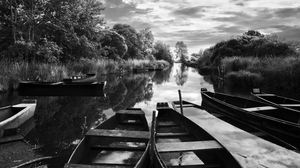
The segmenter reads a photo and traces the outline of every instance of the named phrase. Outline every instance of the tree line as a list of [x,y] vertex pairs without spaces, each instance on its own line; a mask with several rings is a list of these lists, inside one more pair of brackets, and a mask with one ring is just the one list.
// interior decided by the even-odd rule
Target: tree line
[[57,63],[73,61],[83,58],[92,58],[101,59],[105,58],[117,60],[136,59],[148,59],[152,60],[159,59],[163,59],[171,62],[173,61],[169,46],[161,42],[154,42],[154,36],[149,28],[138,31],[131,26],[126,24],[116,24],[111,28],[108,27],[102,13],[105,8],[102,3],[96,0],[3,0],[0,3],[0,56],[1,60],[18,61],[34,61],[50,63]]

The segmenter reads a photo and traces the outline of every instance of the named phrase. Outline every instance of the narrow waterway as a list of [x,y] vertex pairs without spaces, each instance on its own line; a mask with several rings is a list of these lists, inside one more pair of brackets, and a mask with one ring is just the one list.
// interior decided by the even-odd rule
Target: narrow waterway
[[[102,76],[98,76],[98,81],[107,81],[107,85],[105,89],[106,97],[25,97],[37,99],[38,103],[35,113],[34,118],[29,121],[30,128],[22,144],[10,143],[0,145],[0,165],[4,167],[9,167],[33,158],[49,156],[56,156],[50,163],[50,167],[63,167],[75,147],[88,129],[102,122],[111,116],[116,111],[132,107],[141,108],[145,111],[148,122],[150,122],[152,113],[155,108],[157,102],[175,101],[179,99],[178,90],[181,90],[183,100],[189,101],[201,105],[201,99],[200,88],[206,88],[210,91],[214,91],[217,84],[213,85],[208,76],[200,75],[196,69],[185,67],[180,64],[175,64],[170,69],[163,71],[133,74]],[[24,97],[19,96],[15,93],[0,95],[1,106],[20,102]]]

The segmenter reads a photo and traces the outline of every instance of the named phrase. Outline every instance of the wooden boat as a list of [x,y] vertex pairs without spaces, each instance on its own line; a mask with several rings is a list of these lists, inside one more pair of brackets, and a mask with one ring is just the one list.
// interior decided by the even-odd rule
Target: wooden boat
[[67,78],[63,79],[63,82],[66,83],[91,83],[96,82],[96,74],[94,73],[90,73],[85,75],[79,76],[72,76],[69,78]]
[[6,132],[11,130],[16,129],[19,127],[28,120],[33,117],[35,110],[37,102],[36,100],[23,100],[23,102],[22,103],[10,106],[2,107],[0,109],[0,138],[5,136]]
[[105,86],[106,82],[102,82],[100,83],[96,82],[90,83],[75,83],[53,82],[46,82],[26,81],[20,81],[18,89],[19,95],[26,96],[104,96],[104,94],[103,90]]
[[158,103],[157,106],[158,113],[157,118],[155,112],[153,115],[152,127],[151,148],[153,159],[153,167],[157,168],[176,167],[187,167],[191,168],[202,167],[213,167],[236,168],[240,168],[241,166],[225,148],[215,139],[208,133],[206,131],[190,120],[173,109],[169,107],[167,103]]
[[273,94],[262,93],[260,90],[261,89],[253,89],[253,92],[251,94],[257,98],[257,99],[265,102],[271,105],[275,106],[279,108],[286,108],[292,110],[296,110],[300,112],[300,101],[295,99],[285,97],[281,96],[280,96]]
[[141,109],[132,108],[132,109],[123,110],[116,112],[117,113],[94,129],[89,130],[74,151],[65,167],[66,168],[91,168],[95,167],[112,168],[126,168],[130,167],[141,168],[147,168],[150,163],[149,156],[149,145],[148,143],[150,136],[148,125],[144,113]]
[[210,92],[205,89],[201,89],[202,101],[202,107],[209,107],[217,111],[232,117],[239,121],[252,125],[261,129],[285,141],[286,141],[299,148],[300,146],[299,141],[300,143],[300,113],[294,110],[285,109],[276,107],[266,103],[248,99],[225,94],[220,93],[216,93]]

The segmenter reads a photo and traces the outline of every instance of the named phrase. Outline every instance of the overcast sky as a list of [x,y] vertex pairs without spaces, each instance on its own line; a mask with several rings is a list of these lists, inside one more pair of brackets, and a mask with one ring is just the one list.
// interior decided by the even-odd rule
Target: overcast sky
[[250,29],[257,30],[263,33],[276,33],[281,37],[288,40],[300,40],[300,0],[103,0],[104,4],[106,8],[104,12],[105,18],[109,26],[111,26],[116,23],[124,23],[129,24],[138,30],[140,30],[146,27],[150,27],[155,37],[155,40],[163,41],[173,47],[177,41],[183,41],[188,45],[189,53],[197,52],[201,49],[206,48],[218,42],[240,34]]

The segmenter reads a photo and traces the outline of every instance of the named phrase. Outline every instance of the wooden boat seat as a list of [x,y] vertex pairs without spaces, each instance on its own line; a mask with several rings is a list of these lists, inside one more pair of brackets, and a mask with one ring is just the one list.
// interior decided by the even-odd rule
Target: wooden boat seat
[[119,130],[115,130],[97,129],[92,129],[88,131],[86,135],[89,136],[106,137],[118,138],[127,139],[145,140],[148,140],[150,136],[150,133],[147,131],[135,131]]
[[280,106],[291,107],[300,107],[300,104],[279,104]]
[[213,150],[218,149],[222,149],[222,148],[218,142],[214,140],[210,140],[208,141],[200,141],[182,142],[175,142],[169,143],[171,142],[165,143],[157,143],[156,145],[158,152],[162,152],[160,153],[167,152],[181,152],[194,151]]
[[126,110],[121,110],[116,112],[117,115],[121,114],[132,115],[145,115],[145,113],[140,109],[128,109]]
[[165,122],[160,121],[158,124],[158,127],[171,127],[178,126],[178,124],[172,121],[163,121]]
[[118,144],[112,143],[114,144],[104,145],[97,145],[91,146],[91,149],[95,149],[112,150],[116,150],[133,151],[145,151],[146,147],[146,145],[144,142],[143,145],[132,145],[124,143],[116,143]]
[[261,111],[267,110],[271,110],[278,109],[276,107],[268,106],[263,106],[259,107],[255,107],[247,108],[242,108],[242,109],[250,112]]
[[223,167],[219,164],[210,164],[206,165],[203,164],[199,165],[171,165],[169,166],[168,164],[168,168],[219,168]]
[[157,133],[156,136],[159,137],[176,137],[183,136],[187,136],[190,134],[187,132],[180,132],[178,133]]
[[65,164],[65,167],[63,168],[130,168],[134,166],[128,165],[122,165],[110,164],[112,165],[106,164],[101,164],[93,165],[77,164]]

